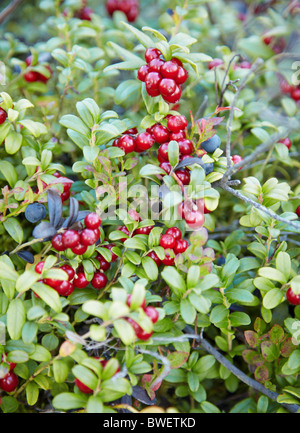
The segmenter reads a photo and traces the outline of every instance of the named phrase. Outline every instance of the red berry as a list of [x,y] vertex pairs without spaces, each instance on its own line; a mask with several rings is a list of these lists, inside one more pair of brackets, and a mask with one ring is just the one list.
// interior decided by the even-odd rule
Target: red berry
[[164,161],[168,162],[169,158],[168,153],[168,144],[167,142],[163,144],[158,148],[158,154],[160,157],[162,161]]
[[101,218],[95,213],[91,213],[85,216],[84,222],[85,226],[90,229],[96,229],[100,227],[101,223]]
[[293,305],[300,305],[300,294],[295,294],[292,289],[293,288],[289,288],[287,291],[286,296],[287,300]]
[[159,89],[160,93],[164,96],[168,96],[173,94],[175,92],[176,88],[176,82],[172,79],[168,78],[164,78],[160,81],[159,85]]
[[60,269],[64,270],[68,275],[69,279],[69,281],[72,281],[75,275],[75,271],[74,270],[70,265],[66,264],[60,267]]
[[38,263],[37,264],[35,267],[35,272],[39,273],[37,274],[42,274],[43,269],[44,265],[44,263],[46,262],[42,261]]
[[153,332],[149,333],[145,332],[140,326],[139,324],[132,319],[131,318],[127,318],[128,323],[130,323],[133,328],[138,339],[145,341],[146,341],[152,336]]
[[187,71],[181,66],[180,66],[178,70],[178,73],[176,78],[175,79],[175,80],[178,85],[182,85],[183,84],[187,81],[188,77],[189,76]]
[[51,242],[54,249],[60,252],[65,251],[65,248],[62,239],[62,234],[58,234],[53,237]]
[[135,138],[130,135],[123,135],[119,140],[117,146],[122,149],[125,153],[126,154],[128,154],[135,151]]
[[181,239],[177,240],[174,248],[174,252],[177,254],[181,254],[185,252],[188,247],[188,242],[184,239]]
[[232,157],[232,161],[234,165],[237,164],[243,160],[243,158],[239,155],[233,155]]
[[99,238],[98,234],[97,234],[96,230],[98,230],[98,231],[100,235],[99,229],[93,230],[88,228],[86,228],[81,232],[80,237],[80,243],[85,246],[90,246],[95,244]]
[[136,128],[131,128],[127,130],[123,133],[126,134],[134,135],[138,133],[138,129]]
[[171,235],[175,238],[176,241],[181,239],[182,238],[182,234],[180,230],[176,227],[172,227],[168,229],[167,228],[166,234]]
[[170,95],[163,95],[163,99],[168,103],[173,104],[177,103],[180,100],[181,96],[181,90],[179,86],[177,85],[176,84],[176,88],[174,92]]
[[[118,230],[124,233],[125,234],[129,237],[130,233],[126,226],[123,226],[118,229]],[[125,242],[127,238],[126,236],[125,238],[121,238],[120,240],[121,242]]]
[[33,71],[31,71],[27,72],[24,76],[24,79],[28,82],[34,82],[38,81],[38,76],[37,72]]
[[175,257],[171,257],[171,255],[170,254],[166,252],[165,254],[165,258],[162,261],[162,263],[166,266],[173,266],[175,263]]
[[77,255],[81,255],[85,254],[86,250],[87,252],[87,247],[86,245],[82,245],[81,243],[77,244],[76,246],[71,249],[73,253]]
[[161,168],[169,175],[171,173],[172,167],[170,163],[168,162],[163,162],[158,166]]
[[48,285],[49,286],[54,289],[57,289],[60,285],[62,282],[62,280],[53,279],[49,278],[47,278],[43,280],[44,284]]
[[187,121],[185,117],[183,116],[179,115],[177,116],[173,116],[169,117],[167,122],[167,126],[169,130],[175,133],[178,133],[183,130],[187,127]]
[[60,294],[58,295],[64,296],[68,296],[73,293],[74,289],[74,285],[69,281],[63,281],[59,286],[54,289]]
[[78,271],[75,275],[73,283],[76,288],[82,289],[88,286],[89,283],[88,280],[87,280],[84,272]]
[[149,96],[154,97],[160,96],[160,92],[159,89],[155,90],[151,90],[148,88],[146,88],[146,90],[149,95]]
[[145,309],[145,311],[146,315],[150,318],[153,324],[157,322],[159,318],[159,314],[157,310],[153,307],[151,306],[147,306]]
[[63,203],[69,199],[71,194],[71,192],[70,191],[66,191],[61,194],[61,199]]
[[100,263],[100,269],[103,271],[107,271],[110,267],[110,263],[104,259],[104,257],[99,254],[99,255],[96,256],[96,260]]
[[91,285],[98,290],[105,288],[105,287],[107,284],[108,280],[105,274],[101,272],[96,272],[91,282]]
[[160,246],[164,248],[165,249],[173,249],[175,246],[175,239],[172,235],[168,234],[165,234],[161,236],[160,241]]
[[181,155],[190,155],[192,152],[193,154],[194,147],[192,141],[188,139],[186,139],[179,142],[179,151]]
[[91,21],[91,16],[94,12],[91,8],[87,7],[83,7],[85,8],[81,9],[79,17],[82,21],[83,20]]
[[0,379],[0,388],[4,391],[9,393],[14,391],[17,387],[19,382],[18,378],[16,374],[12,372],[9,372],[4,378]]
[[296,213],[299,218],[300,218],[300,206],[298,206],[296,210]]
[[160,90],[160,84],[162,80],[162,76],[157,72],[149,72],[146,77],[145,79],[145,83],[147,90],[153,91],[157,91]]
[[7,113],[4,109],[0,108],[0,125],[2,125],[5,121],[7,117]]
[[150,64],[151,60],[156,59],[160,57],[161,53],[158,49],[154,48],[147,48],[146,52],[145,53],[145,59],[148,64],[149,62]]
[[79,380],[76,377],[75,382],[76,385],[82,393],[87,394],[93,394],[93,390],[88,387]]
[[138,134],[136,138],[136,147],[142,151],[144,151],[150,149],[155,143],[155,141],[151,134],[147,133],[148,132],[145,132]]
[[291,95],[292,99],[296,100],[294,101],[299,101],[300,99],[300,88],[293,88],[292,92],[291,90]]
[[188,170],[186,169],[181,169],[183,170],[179,170],[175,171],[176,176],[177,176],[182,183],[184,185],[188,185],[190,182],[190,175]]
[[194,211],[193,210],[191,211],[185,212],[185,220],[188,226],[196,230],[202,227],[204,223],[205,217],[204,219],[204,214],[199,211],[200,210]]
[[281,143],[282,143],[289,149],[291,148],[292,144],[291,140],[287,137],[287,138],[284,139],[279,141]]
[[[132,295],[130,295],[132,294],[128,295],[126,303],[129,306],[127,307],[131,307],[132,299]],[[144,299],[139,307],[143,309],[147,308],[146,307],[146,303],[145,299]]]
[[156,264],[159,267],[160,266],[162,262],[161,261],[157,255],[154,251],[152,251],[148,253],[147,256],[153,259]]
[[148,227],[143,227],[136,229],[134,234],[136,235],[141,234],[145,235],[149,235],[152,230],[155,227],[153,226],[146,226]]
[[160,73],[161,68],[165,63],[164,61],[158,58],[156,59],[154,59],[148,64],[149,68],[149,72],[156,72]]
[[156,142],[160,144],[162,144],[169,141],[170,135],[169,131],[167,128],[160,124],[155,124],[152,130],[152,135]]
[[294,89],[293,86],[288,83],[285,79],[281,79],[280,82],[280,88],[282,93],[287,94],[291,94],[292,90]]
[[161,73],[164,78],[169,78],[175,80],[177,79],[179,67],[175,61],[174,63],[171,59],[171,61],[164,62],[164,63],[161,67]]
[[184,130],[183,130],[176,133],[172,132],[170,135],[170,141],[173,140],[178,142],[178,144],[181,140],[182,141],[186,139],[186,134]]
[[80,236],[78,232],[74,230],[70,229],[69,229],[63,233],[62,236],[62,242],[65,249],[69,248],[73,248],[77,246],[79,244],[80,240]]

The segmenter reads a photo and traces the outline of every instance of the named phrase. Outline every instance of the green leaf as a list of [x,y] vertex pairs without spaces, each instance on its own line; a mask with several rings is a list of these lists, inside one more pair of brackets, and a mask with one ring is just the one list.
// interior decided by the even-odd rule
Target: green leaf
[[90,396],[87,402],[86,409],[86,413],[103,413],[104,411],[103,404],[101,398],[98,396]]
[[58,313],[62,311],[62,306],[59,295],[58,294],[55,290],[46,285],[42,283],[37,282],[32,286],[32,290],[48,305],[56,312]]
[[119,319],[114,321],[114,327],[123,343],[126,345],[130,345],[134,342],[136,338],[134,330],[130,324],[126,321],[122,319]]
[[176,296],[181,297],[182,295],[186,290],[186,285],[185,281],[178,271],[173,267],[169,266],[166,266],[162,272],[161,275],[162,277],[169,286]]
[[18,180],[18,175],[14,167],[10,162],[3,160],[1,160],[0,163],[0,171],[11,187],[14,187]]
[[270,290],[266,293],[266,294],[263,299],[263,305],[265,308],[270,310],[273,309],[278,306],[282,301],[283,303],[284,298],[283,294],[281,290],[277,288],[275,288]]
[[135,35],[135,36],[139,41],[145,48],[150,48],[154,46],[154,43],[152,39],[144,33],[131,25],[125,22],[122,22],[122,23],[131,33]]
[[13,340],[17,340],[21,337],[22,333],[22,329],[25,323],[26,319],[26,313],[24,305],[21,299],[13,299],[9,305],[7,313],[7,329],[10,336]]
[[6,230],[13,239],[19,244],[21,244],[23,239],[23,230],[20,223],[19,222],[16,218],[8,218],[3,224]]
[[265,278],[268,279],[280,282],[281,284],[285,284],[287,281],[287,280],[284,274],[280,271],[276,269],[269,267],[265,267],[260,269],[259,269],[258,273],[260,276]]
[[196,311],[194,307],[190,302],[189,300],[185,298],[186,299],[182,299],[180,303],[180,312],[182,317],[185,322],[189,324],[193,324],[195,320],[196,316]]
[[30,270],[28,270],[19,276],[16,282],[16,290],[22,293],[26,291],[31,288],[31,286],[41,277],[34,272]]
[[88,368],[81,365],[76,365],[72,368],[72,372],[76,378],[86,385],[88,387],[93,390],[97,388],[98,383],[98,379],[94,373]]
[[38,400],[39,394],[39,388],[38,386],[34,381],[30,382],[26,385],[26,394],[27,402],[29,406],[34,406]]
[[152,258],[148,257],[144,257],[142,260],[142,265],[146,273],[148,278],[152,281],[153,281],[157,280],[158,276],[158,268],[156,264]]
[[23,139],[22,135],[14,131],[12,131],[6,136],[5,141],[5,149],[8,154],[12,155],[16,153],[20,148],[22,143],[22,139]]
[[79,409],[85,407],[85,406],[87,402],[88,396],[83,395],[81,394],[77,394],[69,392],[64,392],[55,396],[52,403],[55,408],[60,410],[64,410],[66,411],[74,409]]

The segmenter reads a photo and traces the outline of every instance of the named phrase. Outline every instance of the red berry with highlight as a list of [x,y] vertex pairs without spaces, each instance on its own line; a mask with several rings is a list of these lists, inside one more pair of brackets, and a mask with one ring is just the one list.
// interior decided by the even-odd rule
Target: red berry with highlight
[[100,227],[101,223],[101,218],[95,213],[90,213],[85,217],[84,222],[85,226],[90,229],[96,229]]

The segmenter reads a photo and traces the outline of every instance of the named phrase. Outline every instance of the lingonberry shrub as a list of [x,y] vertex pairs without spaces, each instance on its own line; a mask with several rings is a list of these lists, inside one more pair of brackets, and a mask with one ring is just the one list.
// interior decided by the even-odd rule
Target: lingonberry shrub
[[18,2],[0,12],[1,35],[0,92],[0,224],[1,244],[0,267],[0,412],[90,412],[115,413],[120,411],[168,413],[241,412],[295,412],[299,410],[300,367],[299,354],[300,285],[299,268],[300,195],[299,176],[299,123],[300,85],[296,59],[299,6],[297,2],[277,1],[247,2],[221,1],[214,2],[111,0],[104,2],[81,0],[65,1],[45,0],[38,2]]

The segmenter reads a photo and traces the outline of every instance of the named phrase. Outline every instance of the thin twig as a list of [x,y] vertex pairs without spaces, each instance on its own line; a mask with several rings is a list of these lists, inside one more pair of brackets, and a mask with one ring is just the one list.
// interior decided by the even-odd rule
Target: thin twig
[[0,24],[18,7],[23,0],[14,0],[4,9],[3,10],[0,14]]

